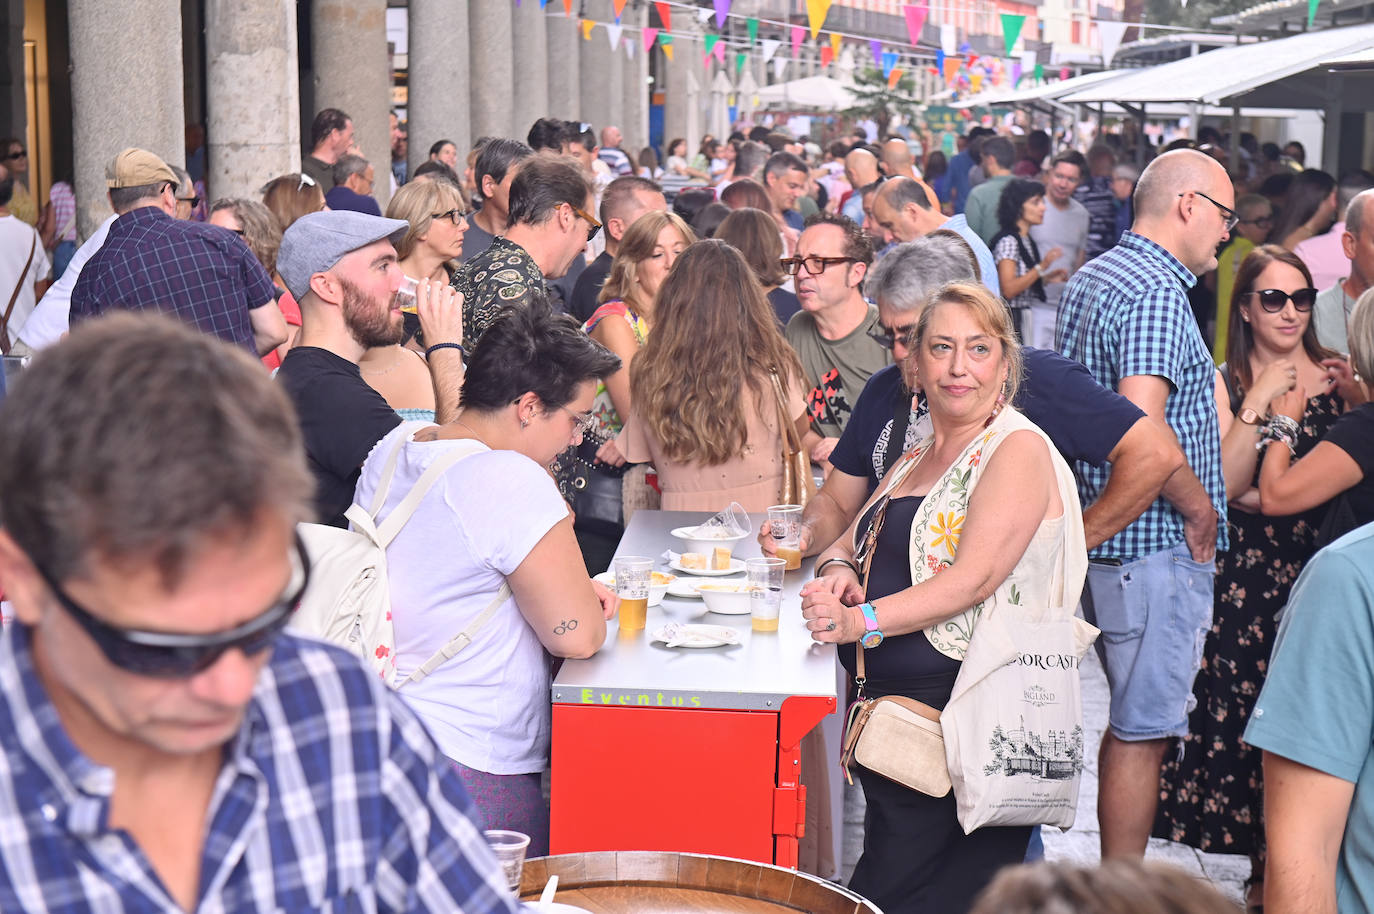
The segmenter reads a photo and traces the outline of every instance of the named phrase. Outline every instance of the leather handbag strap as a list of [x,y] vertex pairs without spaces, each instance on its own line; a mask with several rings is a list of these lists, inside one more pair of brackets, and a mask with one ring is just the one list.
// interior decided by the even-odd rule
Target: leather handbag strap
[[31,238],[31,245],[26,262],[20,273],[16,284],[9,299],[3,315],[0,319],[0,354],[9,355],[10,349],[8,325],[19,295],[23,287],[36,250],[37,236],[35,232]]
[[786,414],[785,396],[780,378],[775,370],[770,372],[770,376],[775,395],[778,411],[784,450],[784,457],[801,450],[801,442],[793,422]]

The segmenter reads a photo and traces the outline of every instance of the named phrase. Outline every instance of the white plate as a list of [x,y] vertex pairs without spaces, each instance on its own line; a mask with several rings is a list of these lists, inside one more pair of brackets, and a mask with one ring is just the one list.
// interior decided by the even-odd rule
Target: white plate
[[675,577],[673,581],[667,586],[667,594],[678,598],[689,599],[700,599],[700,595],[690,584],[688,580],[680,577]]
[[673,570],[692,575],[705,576],[721,576],[745,572],[746,566],[743,560],[732,558],[729,569],[696,569],[684,567],[679,557],[672,560],[669,565]]
[[[676,647],[689,648],[707,648],[741,643],[737,630],[723,626],[704,624],[686,624],[672,623],[655,630],[652,635],[652,640]],[[673,644],[674,638],[679,643]]]

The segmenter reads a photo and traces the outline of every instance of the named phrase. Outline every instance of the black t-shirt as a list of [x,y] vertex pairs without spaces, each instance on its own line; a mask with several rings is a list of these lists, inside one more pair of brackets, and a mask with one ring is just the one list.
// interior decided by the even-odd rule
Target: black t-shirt
[[785,327],[790,318],[801,309],[798,297],[793,293],[779,286],[767,293],[767,298],[783,327]]
[[1365,403],[1351,410],[1337,420],[1324,439],[1345,451],[1357,464],[1363,473],[1363,479],[1345,493],[1356,520],[1362,525],[1374,521],[1374,403]]
[[[1050,350],[1023,347],[1025,371],[1016,406],[1047,435],[1070,466],[1078,459],[1101,467],[1126,432],[1144,413],[1126,398],[1101,386],[1082,365]],[[867,477],[871,492],[881,479],[889,446],[903,447],[903,442],[889,443],[897,410],[910,407],[911,396],[903,386],[898,366],[892,364],[870,377],[830,458],[833,466],[848,475]]]
[[346,528],[345,511],[352,504],[361,466],[374,445],[402,421],[386,400],[363,381],[357,365],[329,351],[315,347],[297,347],[289,350],[276,376],[294,405],[301,425],[308,462],[317,484],[316,501],[319,522]]
[[597,307],[597,299],[611,268],[613,257],[604,251],[578,276],[573,289],[568,310],[579,322],[585,324]]

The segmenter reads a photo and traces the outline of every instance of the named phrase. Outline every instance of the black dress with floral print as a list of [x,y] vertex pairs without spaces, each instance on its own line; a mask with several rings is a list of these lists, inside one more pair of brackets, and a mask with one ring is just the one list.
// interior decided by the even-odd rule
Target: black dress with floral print
[[[1160,778],[1160,800],[1152,834],[1212,853],[1243,854],[1264,860],[1261,751],[1243,742],[1243,733],[1265,679],[1277,625],[1274,617],[1285,604],[1292,586],[1315,550],[1315,538],[1328,508],[1324,505],[1296,515],[1272,517],[1229,509],[1231,551],[1218,557],[1213,624],[1194,686],[1195,707],[1191,714],[1181,758],[1169,751]],[[1300,426],[1297,456],[1308,453],[1335,423],[1343,407],[1338,395],[1327,393],[1310,398]]]

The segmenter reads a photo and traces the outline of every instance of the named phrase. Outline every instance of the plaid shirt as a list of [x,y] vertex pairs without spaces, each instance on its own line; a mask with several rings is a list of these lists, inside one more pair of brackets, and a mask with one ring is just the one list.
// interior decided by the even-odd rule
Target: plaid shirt
[[[1075,273],[1064,292],[1059,309],[1057,336],[1060,353],[1085,365],[1100,384],[1116,391],[1122,378],[1145,375],[1159,376],[1171,385],[1164,418],[1177,435],[1189,464],[1210,496],[1220,518],[1226,518],[1225,487],[1221,463],[1219,429],[1215,404],[1215,368],[1198,329],[1186,295],[1197,279],[1169,252],[1144,236],[1127,231],[1117,245]],[[1134,560],[1184,543],[1183,517],[1161,497],[1127,528],[1094,551],[1093,556]],[[1081,501],[1086,505],[1095,502],[1106,486],[1110,468],[1076,463]],[[1228,548],[1225,523],[1219,525],[1217,549]]]
[[[517,907],[474,819],[471,803],[448,763],[403,701],[342,650],[284,635],[259,679],[241,729],[227,749],[207,815],[208,831],[201,853],[200,893],[196,912],[357,911],[515,912]],[[114,772],[89,760],[73,745],[35,671],[28,628],[11,623],[0,641],[0,911],[124,914],[180,911],[128,834],[108,827]]]
[[222,227],[174,219],[156,206],[140,207],[120,216],[111,226],[104,246],[86,263],[71,293],[70,325],[114,309],[155,309],[167,311],[203,332],[240,345],[257,355],[248,311],[275,301],[275,290],[268,274],[240,238]]

